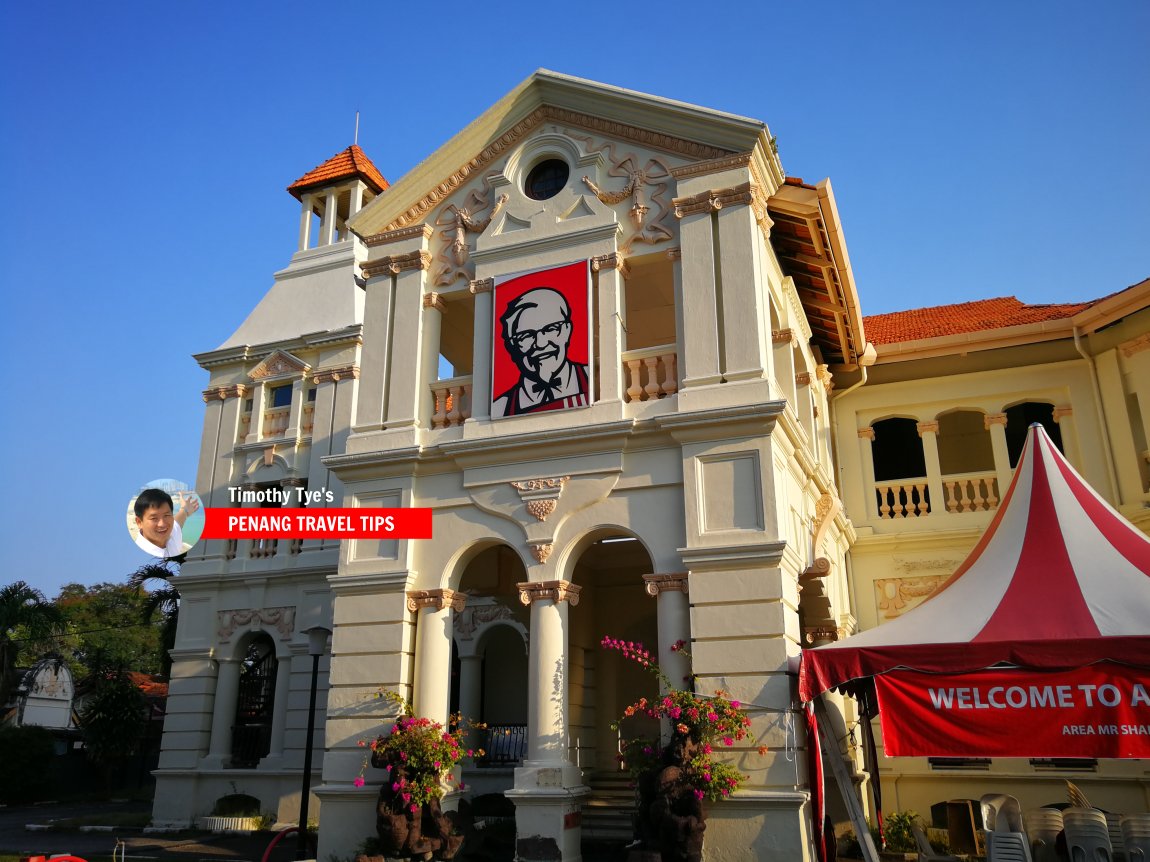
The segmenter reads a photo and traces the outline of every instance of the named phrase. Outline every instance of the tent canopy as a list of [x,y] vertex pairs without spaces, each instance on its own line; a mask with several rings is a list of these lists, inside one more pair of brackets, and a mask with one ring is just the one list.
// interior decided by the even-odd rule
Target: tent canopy
[[891,622],[828,645],[804,651],[800,671],[800,696],[805,701],[846,682],[903,667],[933,673],[962,673],[1004,664],[1041,669],[1073,669],[1106,660],[1150,668],[1150,540],[1119,514],[1074,471],[1039,424],[1033,424],[1008,493],[984,535],[961,566],[925,603]]

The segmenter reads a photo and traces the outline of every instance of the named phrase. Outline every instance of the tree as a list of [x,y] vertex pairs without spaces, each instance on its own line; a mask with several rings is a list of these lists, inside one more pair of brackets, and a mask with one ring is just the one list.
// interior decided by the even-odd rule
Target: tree
[[6,704],[15,683],[15,673],[16,661],[21,642],[49,640],[58,634],[63,624],[63,617],[57,608],[47,600],[43,594],[23,581],[18,581],[0,589],[0,706]]
[[68,631],[62,638],[62,651],[75,659],[73,669],[78,680],[90,675],[122,670],[133,670],[151,674],[160,671],[161,627],[159,623],[149,624],[144,621],[144,611],[148,595],[127,584],[101,583],[89,587],[76,583],[64,585],[54,603],[68,625]]
[[149,592],[145,592],[145,598],[142,611],[142,622],[151,623],[158,613],[160,617],[160,664],[165,675],[170,672],[171,660],[169,651],[174,647],[177,627],[180,595],[177,590],[171,586],[169,578],[175,573],[163,563],[150,563],[139,568],[129,576],[128,584],[138,591],[145,591],[148,584],[159,584]]
[[143,736],[147,719],[147,705],[143,694],[126,673],[113,671],[94,675],[93,691],[86,700],[80,716],[85,742],[85,749],[90,759],[104,768],[107,781],[110,788],[119,766],[136,753]]

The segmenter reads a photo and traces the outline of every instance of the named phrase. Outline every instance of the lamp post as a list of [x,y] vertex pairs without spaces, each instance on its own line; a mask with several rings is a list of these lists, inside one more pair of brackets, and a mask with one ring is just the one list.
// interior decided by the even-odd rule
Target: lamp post
[[312,658],[309,706],[303,770],[302,788],[298,826],[296,860],[302,860],[308,857],[307,846],[307,823],[309,803],[311,768],[312,762],[319,661],[326,648],[328,637],[332,634],[331,630],[321,626],[315,626],[305,631],[308,636],[308,653]]

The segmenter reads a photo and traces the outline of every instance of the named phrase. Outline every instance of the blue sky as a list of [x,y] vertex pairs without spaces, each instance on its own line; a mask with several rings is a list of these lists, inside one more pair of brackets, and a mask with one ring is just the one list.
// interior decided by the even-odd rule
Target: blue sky
[[1100,3],[734,3],[629,5],[595,16],[585,4],[560,17],[540,4],[242,3],[66,3],[9,3],[0,33],[0,144],[6,224],[0,234],[3,366],[7,377],[0,441],[0,584],[24,578],[52,596],[67,581],[121,580],[143,560],[124,529],[124,503],[142,483],[165,475],[194,482],[207,376],[189,356],[222,343],[264,293],[295,248],[299,205],[283,190],[294,179],[351,143],[356,110],[362,111],[359,141],[387,178],[396,180],[538,66],[761,119],[770,125],[789,175],[833,180],[865,314],[1010,294],[1032,303],[1082,300],[1107,294],[1150,276],[1150,110],[1150,4],[1136,0]]

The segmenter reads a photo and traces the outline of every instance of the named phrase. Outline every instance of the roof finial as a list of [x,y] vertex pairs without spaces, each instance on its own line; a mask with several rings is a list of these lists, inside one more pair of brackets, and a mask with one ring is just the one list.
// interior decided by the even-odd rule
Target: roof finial
[[360,113],[357,109],[356,114],[355,125],[355,129],[353,141],[353,145],[358,145],[358,137],[359,125]]

